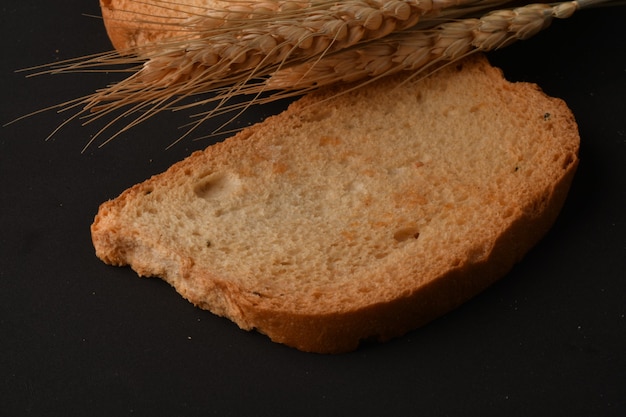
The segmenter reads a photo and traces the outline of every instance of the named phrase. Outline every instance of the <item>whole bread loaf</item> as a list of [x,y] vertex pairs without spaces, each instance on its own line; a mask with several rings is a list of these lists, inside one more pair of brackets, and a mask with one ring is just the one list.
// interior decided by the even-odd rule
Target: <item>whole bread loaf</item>
[[91,229],[97,256],[111,265],[129,265],[141,276],[160,276],[193,304],[234,321],[241,329],[256,329],[273,340],[306,351],[333,353],[352,351],[364,340],[382,341],[401,335],[453,309],[503,276],[550,228],[564,202],[578,163],[579,136],[574,118],[564,102],[547,96],[534,84],[509,82],[482,56],[478,55],[447,67],[422,80],[391,77],[352,91],[332,89],[304,96],[284,111],[172,166],[169,170],[133,187],[101,206]]

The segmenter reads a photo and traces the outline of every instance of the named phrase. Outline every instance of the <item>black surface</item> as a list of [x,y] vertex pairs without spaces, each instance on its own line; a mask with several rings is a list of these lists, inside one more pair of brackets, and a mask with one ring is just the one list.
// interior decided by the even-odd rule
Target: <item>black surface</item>
[[[165,115],[120,137],[106,147],[79,153],[95,129],[71,124],[46,143],[44,139],[66,116],[49,112],[0,129],[0,228],[0,415],[122,416],[127,415],[191,416],[200,415],[344,415],[507,416],[516,415],[611,416],[626,415],[626,237],[625,206],[626,176],[626,8],[585,11],[566,21],[559,21],[538,37],[489,55],[509,79],[536,82],[548,93],[566,100],[578,119],[582,139],[581,164],[563,213],[545,239],[504,279],[457,310],[423,328],[386,344],[370,346],[342,356],[310,355],[272,343],[263,336],[238,330],[234,324],[193,307],[160,280],[139,280],[131,270],[106,266],[94,257],[88,228],[100,203],[210,143],[187,141],[165,151],[188,115]],[[22,0],[2,3],[0,29],[4,46],[1,68],[3,123],[30,111],[90,92],[115,78],[111,75],[62,75],[28,79],[12,70],[110,49],[100,20],[85,16],[99,14],[97,1],[67,0],[62,2]],[[264,107],[257,118],[279,109]]]

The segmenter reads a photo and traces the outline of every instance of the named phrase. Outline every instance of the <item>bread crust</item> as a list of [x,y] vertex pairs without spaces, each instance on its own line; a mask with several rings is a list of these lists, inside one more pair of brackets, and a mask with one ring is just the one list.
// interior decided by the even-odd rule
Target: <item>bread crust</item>
[[212,9],[218,9],[223,2],[218,0],[195,0],[191,1],[161,2],[156,1],[150,2],[134,0],[100,0],[100,5],[105,28],[114,48],[122,53],[136,53],[143,48],[164,39],[179,37],[185,34],[185,30],[181,30],[182,25],[187,19],[191,19],[198,13],[202,13]]
[[[478,293],[506,274],[550,228],[564,203],[578,164],[579,137],[573,116],[563,101],[545,96],[536,85],[528,84],[509,84],[503,79],[500,71],[490,66],[484,57],[478,56],[467,60],[456,68],[447,68],[438,73],[424,90],[445,89],[459,77],[486,77],[492,82],[494,90],[488,94],[503,94],[502,100],[518,112],[522,124],[529,108],[545,108],[551,111],[544,116],[552,119],[546,131],[537,131],[537,143],[542,143],[548,134],[562,138],[563,149],[545,149],[556,153],[541,182],[534,180],[514,189],[508,199],[520,202],[501,227],[495,226],[467,244],[457,263],[434,264],[421,276],[415,276],[416,262],[409,257],[398,264],[390,265],[379,273],[390,277],[387,289],[375,289],[372,297],[352,300],[343,304],[335,302],[326,304],[308,298],[299,300],[296,294],[282,305],[274,297],[264,297],[243,287],[228,272],[205,268],[201,260],[189,255],[184,249],[143,236],[146,230],[134,227],[122,213],[126,207],[132,207],[145,195],[157,189],[177,189],[176,181],[191,172],[196,172],[204,167],[229,165],[229,160],[262,153],[274,136],[283,134],[282,127],[295,124],[293,119],[306,118],[316,102],[332,107],[337,90],[333,89],[310,95],[296,102],[285,112],[241,132],[232,138],[194,154],[173,166],[167,171],[127,190],[119,197],[102,205],[91,228],[96,253],[104,262],[114,265],[129,265],[141,276],[160,276],[174,286],[181,295],[197,306],[230,319],[244,329],[255,329],[275,341],[305,351],[323,353],[339,353],[354,350],[364,340],[385,341],[404,334],[453,309]],[[374,95],[402,82],[395,77],[366,88],[364,95]],[[514,126],[480,126],[484,129],[515,129]],[[356,101],[364,97],[349,94],[340,99]],[[295,148],[299,145],[287,137],[281,143]],[[328,122],[324,128],[332,129]]]

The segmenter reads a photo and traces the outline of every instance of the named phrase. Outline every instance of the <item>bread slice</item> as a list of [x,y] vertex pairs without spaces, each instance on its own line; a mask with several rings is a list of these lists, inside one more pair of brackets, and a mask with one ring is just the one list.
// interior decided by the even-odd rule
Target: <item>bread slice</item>
[[110,265],[129,265],[141,276],[160,276],[196,306],[232,320],[243,329],[255,329],[274,340],[307,352],[336,353],[354,350],[362,340],[386,340],[403,334],[453,309],[501,277],[550,229],[565,199],[578,162],[579,137],[575,120],[563,100],[548,97],[533,84],[509,82],[481,55],[447,67],[420,81],[395,76],[337,96],[338,90],[327,90],[299,99],[284,112],[181,161],[163,173],[133,187],[101,206],[91,229],[97,256]]

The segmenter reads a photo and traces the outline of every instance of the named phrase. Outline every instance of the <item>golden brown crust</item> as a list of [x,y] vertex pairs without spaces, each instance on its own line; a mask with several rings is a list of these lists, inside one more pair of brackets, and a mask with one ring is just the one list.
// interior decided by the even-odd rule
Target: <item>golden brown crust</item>
[[100,0],[101,11],[107,33],[115,49],[123,53],[132,51],[163,39],[177,37],[184,33],[180,26],[185,20],[194,16],[200,10],[220,3],[214,0],[198,1],[186,1],[169,2],[129,0]]

